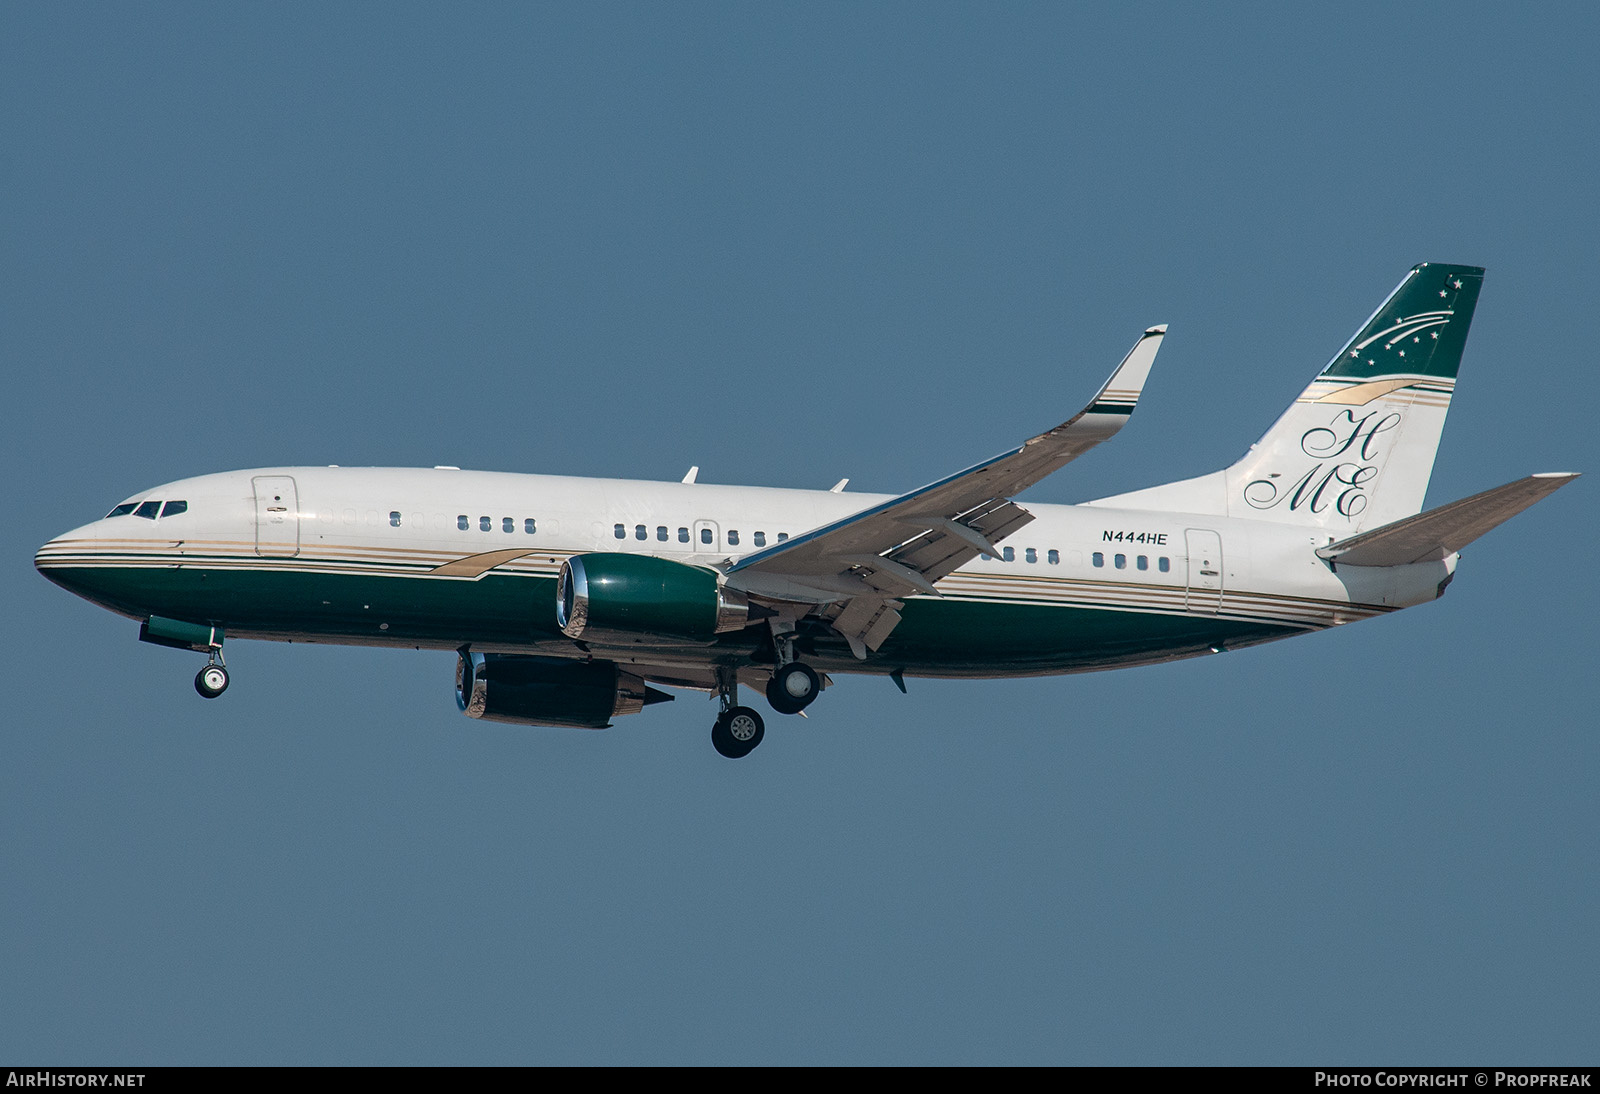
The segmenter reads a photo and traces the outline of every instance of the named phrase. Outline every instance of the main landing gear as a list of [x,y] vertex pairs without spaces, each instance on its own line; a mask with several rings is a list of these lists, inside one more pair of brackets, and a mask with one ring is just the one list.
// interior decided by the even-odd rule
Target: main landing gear
[[230,678],[219,649],[210,650],[210,661],[195,677],[194,686],[199,695],[208,699],[214,699],[221,695],[229,686]]
[[773,642],[777,668],[765,688],[768,702],[777,713],[789,715],[800,713],[813,702],[821,690],[822,684],[819,675],[807,665],[795,660],[794,642],[795,636],[792,623],[783,624],[773,621]]
[[[712,729],[712,744],[719,754],[729,758],[741,758],[749,754],[764,739],[764,721],[755,710],[738,704],[738,686],[736,669],[726,666],[718,670],[717,693],[722,709]],[[775,712],[788,715],[799,714],[814,701],[822,689],[822,681],[818,673],[809,666],[794,659],[794,632],[774,625],[774,644],[778,665],[765,689],[767,699]]]
[[713,725],[711,737],[714,749],[722,756],[735,759],[744,757],[760,744],[764,737],[764,723],[759,713],[749,707],[733,706],[721,713]]
[[766,687],[766,696],[773,709],[780,714],[798,714],[813,702],[821,690],[821,681],[817,673],[808,666],[800,662],[790,661],[775,672]]
[[718,670],[718,696],[722,709],[712,728],[711,738],[713,746],[720,755],[735,759],[745,757],[758,746],[764,737],[764,721],[755,710],[737,704],[737,676],[733,667],[723,667]]

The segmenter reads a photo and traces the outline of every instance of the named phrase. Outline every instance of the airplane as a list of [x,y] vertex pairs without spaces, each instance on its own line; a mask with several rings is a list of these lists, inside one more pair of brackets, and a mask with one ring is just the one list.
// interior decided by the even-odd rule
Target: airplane
[[696,467],[678,483],[432,469],[278,467],[200,475],[136,493],[97,520],[45,543],[34,559],[41,574],[73,593],[140,622],[140,640],[207,655],[194,687],[216,699],[231,682],[222,654],[225,637],[455,650],[457,707],[471,718],[530,725],[594,728],[674,697],[660,687],[707,691],[721,704],[710,737],[721,756],[746,757],[765,737],[762,714],[740,702],[740,684],[763,692],[773,712],[800,715],[839,674],[886,674],[904,692],[906,676],[996,678],[1103,670],[1214,654],[1378,616],[1439,598],[1454,577],[1462,547],[1577,477],[1570,473],[1539,473],[1425,512],[1422,506],[1484,272],[1481,267],[1419,263],[1257,442],[1233,465],[1205,475],[1074,505],[1019,503],[1014,496],[1120,431],[1134,410],[1167,328],[1147,328],[1088,405],[1069,420],[995,457],[900,496],[823,491],[698,484]]

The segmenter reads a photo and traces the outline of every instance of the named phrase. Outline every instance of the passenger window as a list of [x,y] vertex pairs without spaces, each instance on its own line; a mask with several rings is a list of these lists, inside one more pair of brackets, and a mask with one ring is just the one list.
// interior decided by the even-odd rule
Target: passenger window
[[635,539],[642,541],[648,539],[647,527],[643,524],[635,525]]
[[1127,564],[1127,557],[1123,554],[1116,554],[1114,557],[1114,564],[1116,569],[1125,569]]
[[1103,552],[1094,552],[1092,555],[1092,565],[1097,568],[1104,567],[1105,563]]
[[777,542],[781,543],[787,540],[789,537],[788,533],[784,532],[779,532],[777,535]]
[[458,516],[457,521],[457,526],[459,530],[468,530],[469,526],[469,517],[463,514]]
[[139,503],[133,502],[119,504],[102,519],[131,514],[136,508]]
[[626,532],[625,525],[618,523],[614,525],[614,537],[620,540],[626,538]]
[[480,516],[479,521],[480,530],[486,532],[491,530],[492,524],[492,518],[485,516]]
[[1136,566],[1138,570],[1143,571],[1148,570],[1148,556],[1139,555],[1136,559]]
[[980,553],[979,558],[983,561],[993,561],[993,557],[985,553]]
[[187,502],[182,500],[166,502],[161,514],[162,518],[172,517],[183,513],[187,511]]
[[524,533],[531,535],[536,533],[537,527],[535,518],[526,518],[524,521]]
[[700,532],[700,537],[702,544],[708,545],[712,545],[714,541],[712,530],[709,528],[702,528]]
[[730,545],[739,545],[739,531],[732,529],[730,529],[727,534],[727,540]]
[[659,542],[667,542],[669,537],[668,526],[658,526],[656,530],[656,537]]
[[1027,563],[1037,563],[1037,552],[1035,548],[1026,548],[1024,554],[1024,558]]
[[1170,561],[1168,557],[1163,556],[1158,559],[1158,567],[1159,571],[1165,573],[1170,571]]
[[514,518],[508,517],[502,518],[502,529],[504,533],[513,533],[515,528],[515,523]]
[[1060,563],[1060,555],[1058,549],[1050,549],[1047,553],[1047,560],[1049,564],[1056,565]]
[[1007,546],[1002,549],[1004,561],[1011,562],[1015,560],[1015,553],[1014,548]]
[[764,547],[766,544],[766,536],[764,531],[757,531],[753,533],[753,542],[756,547]]
[[401,513],[398,511],[391,511],[389,514],[389,523],[391,527],[397,527],[401,526]]
[[155,520],[161,505],[161,501],[146,501],[138,506],[134,511],[134,515],[148,519]]
[[689,529],[686,527],[679,527],[677,531],[677,538],[679,543],[690,543],[690,538]]

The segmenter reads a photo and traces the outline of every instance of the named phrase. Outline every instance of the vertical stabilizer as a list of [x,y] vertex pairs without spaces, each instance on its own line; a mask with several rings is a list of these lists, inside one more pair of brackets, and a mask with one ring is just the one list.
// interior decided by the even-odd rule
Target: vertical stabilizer
[[1424,263],[1413,268],[1392,294],[1249,453],[1226,472],[1230,508],[1236,515],[1314,525],[1346,532],[1380,525],[1421,511],[1484,271],[1477,267]]
[[1481,267],[1425,263],[1412,268],[1396,289],[1245,456],[1223,472],[1090,503],[1198,512],[1307,525],[1345,536],[1420,513],[1484,273]]

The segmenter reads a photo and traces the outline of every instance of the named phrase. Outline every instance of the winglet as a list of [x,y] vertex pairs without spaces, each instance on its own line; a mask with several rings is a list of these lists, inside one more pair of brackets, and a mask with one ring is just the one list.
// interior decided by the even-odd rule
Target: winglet
[[1166,323],[1148,328],[1125,357],[1084,412],[1129,415],[1135,408],[1167,329]]

